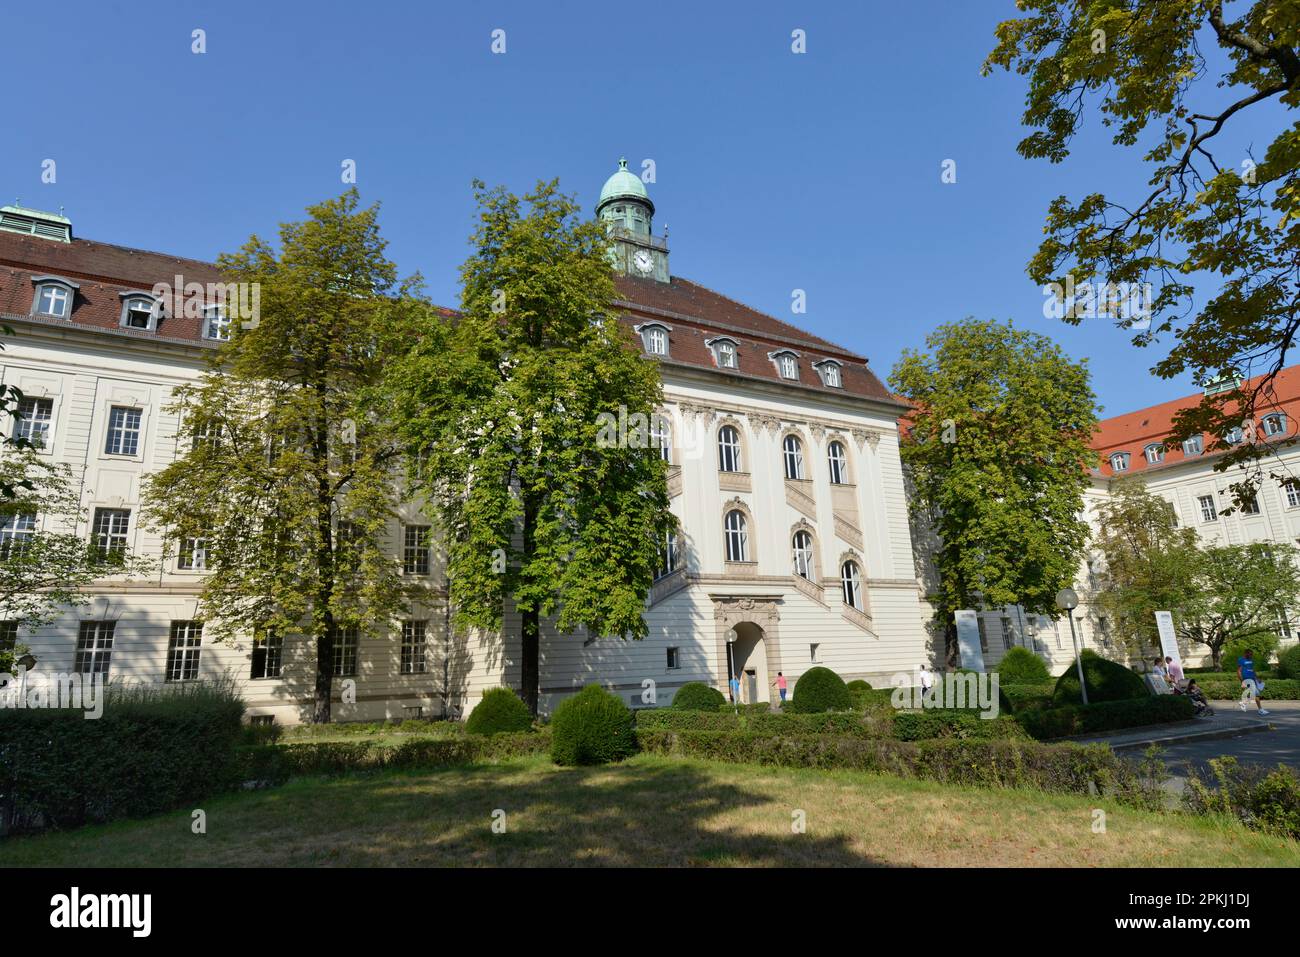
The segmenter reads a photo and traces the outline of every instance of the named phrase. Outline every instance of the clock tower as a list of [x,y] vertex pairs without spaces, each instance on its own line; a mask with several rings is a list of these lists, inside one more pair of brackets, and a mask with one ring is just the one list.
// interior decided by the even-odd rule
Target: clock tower
[[610,253],[615,270],[628,275],[669,283],[668,250],[666,238],[652,236],[651,229],[654,207],[640,178],[628,171],[626,158],[619,160],[619,169],[604,183],[596,209],[597,217],[604,223],[614,242]]

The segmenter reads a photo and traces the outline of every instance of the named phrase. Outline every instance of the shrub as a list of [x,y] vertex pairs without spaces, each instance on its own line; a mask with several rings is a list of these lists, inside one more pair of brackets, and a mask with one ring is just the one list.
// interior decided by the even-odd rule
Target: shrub
[[796,713],[814,713],[849,710],[854,706],[847,687],[843,680],[831,670],[823,667],[813,667],[802,674],[795,686],[793,700],[787,703],[787,708]]
[[1276,671],[1279,678],[1291,680],[1300,679],[1300,643],[1279,653]]
[[698,711],[716,711],[727,704],[726,698],[719,690],[701,682],[687,682],[679,688],[673,698],[670,707],[677,710]]
[[1257,765],[1240,765],[1234,757],[1211,758],[1209,762],[1215,787],[1204,781],[1194,767],[1190,769],[1184,799],[1185,806],[1197,814],[1222,813],[1237,818],[1250,827],[1279,834],[1300,840],[1300,778],[1294,769],[1280,764],[1273,770]]
[[468,717],[465,726],[466,733],[477,735],[492,735],[502,733],[528,731],[532,724],[532,717],[527,706],[519,696],[509,688],[497,687],[484,692],[481,700]]
[[[1089,703],[1146,698],[1150,693],[1142,677],[1125,666],[1104,658],[1089,650],[1083,650],[1080,656],[1087,685]],[[1059,705],[1072,705],[1081,702],[1079,683],[1076,663],[1072,661],[1067,669],[1057,680],[1053,695],[1054,702]]]
[[989,719],[981,718],[977,712],[966,710],[929,710],[900,712],[893,718],[893,736],[899,740],[908,741],[943,738],[966,739],[993,739],[1026,738],[1026,733],[1012,716],[1004,715]]
[[1162,799],[1157,775],[1146,776],[1138,765],[1119,757],[1106,745],[1052,745],[1020,740],[958,740],[896,741],[872,738],[825,735],[780,736],[754,732],[645,730],[638,733],[641,748],[648,752],[795,768],[849,769],[957,784],[1003,787],[1031,787],[1050,792],[1082,794],[1096,793],[1142,807],[1157,809]]
[[237,777],[236,748],[241,739],[244,704],[228,681],[190,683],[145,691],[108,687],[101,718],[88,720],[80,709],[0,709],[0,825],[7,817],[10,829],[64,828],[146,815],[185,806],[231,786]]
[[1238,665],[1238,659],[1244,656],[1246,650],[1252,650],[1257,671],[1267,669],[1271,657],[1278,647],[1278,639],[1274,634],[1261,633],[1228,641],[1223,647],[1221,659],[1221,667],[1224,672],[1235,675]]
[[1050,674],[1042,658],[1025,648],[1016,646],[1006,652],[994,670],[1000,675],[1000,682],[1008,684],[1042,684],[1050,681]]
[[1186,696],[1169,694],[1136,699],[1091,703],[1087,706],[1075,704],[1049,709],[1026,710],[1017,715],[1017,720],[1033,738],[1041,740],[1081,734],[1094,734],[1126,728],[1192,719],[1195,713],[1194,705]]
[[636,748],[633,714],[620,699],[597,685],[589,685],[577,694],[561,702],[554,712],[551,721],[552,739],[551,756],[556,763],[565,766],[599,764],[621,760],[633,754]]

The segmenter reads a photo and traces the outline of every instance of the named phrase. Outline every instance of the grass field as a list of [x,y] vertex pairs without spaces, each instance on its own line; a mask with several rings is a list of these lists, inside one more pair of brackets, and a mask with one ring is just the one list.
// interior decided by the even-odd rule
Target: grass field
[[[76,831],[0,841],[0,866],[533,866],[546,865],[705,866],[1300,866],[1300,845],[1246,830],[1235,823],[1134,811],[1090,798],[956,787],[849,772],[802,771],[641,756],[619,766],[562,770],[541,758],[434,771],[298,780],[278,789],[221,796],[205,803],[207,834],[192,835],[190,810]],[[1094,807],[1106,810],[1106,832],[1093,833]],[[493,833],[493,811],[504,811],[505,833]],[[795,810],[804,811],[805,833],[794,833]]]

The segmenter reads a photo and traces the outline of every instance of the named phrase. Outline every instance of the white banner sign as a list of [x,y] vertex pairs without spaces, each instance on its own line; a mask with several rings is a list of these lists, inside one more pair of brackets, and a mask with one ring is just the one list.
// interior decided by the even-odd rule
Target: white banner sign
[[1173,620],[1172,613],[1167,611],[1156,611],[1155,615],[1163,656],[1172,658],[1181,671],[1182,667]]
[[977,612],[971,610],[957,610],[955,615],[961,666],[974,671],[981,672],[985,670],[979,632]]

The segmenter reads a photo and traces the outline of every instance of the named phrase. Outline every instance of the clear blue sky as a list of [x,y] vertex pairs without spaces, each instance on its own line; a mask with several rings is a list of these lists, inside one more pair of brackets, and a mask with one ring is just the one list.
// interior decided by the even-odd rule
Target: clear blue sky
[[[10,109],[0,156],[0,200],[66,212],[81,237],[208,259],[301,214],[304,206],[341,192],[340,163],[355,159],[362,198],[383,203],[382,227],[402,272],[421,271],[435,300],[453,306],[472,217],[472,178],[520,190],[552,176],[590,207],[620,155],[656,162],[656,232],[671,226],[672,270],[864,354],[884,378],[904,347],[919,345],[935,325],[967,316],[1005,319],[1051,334],[1075,357],[1088,357],[1106,415],[1192,392],[1191,383],[1158,381],[1148,373],[1159,349],[1138,350],[1104,319],[1073,328],[1042,316],[1043,295],[1024,275],[1052,197],[1106,188],[1133,198],[1146,184],[1138,150],[1116,151],[1094,121],[1066,164],[1022,161],[1015,152],[1025,80],[1004,74],[978,75],[996,23],[1016,13],[1010,0],[914,0],[884,3],[518,2],[121,2],[9,3],[5,47]],[[1232,142],[1263,151],[1269,127],[1246,124]],[[791,289],[807,290],[808,314],[790,316]],[[191,30],[206,30],[207,53],[191,54]],[[807,54],[789,51],[794,28],[807,31]],[[41,184],[41,162],[57,161],[57,184]],[[505,29],[507,53],[492,54],[490,33]],[[939,179],[944,159],[957,161],[956,185]]]

